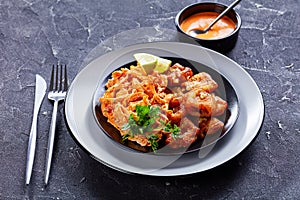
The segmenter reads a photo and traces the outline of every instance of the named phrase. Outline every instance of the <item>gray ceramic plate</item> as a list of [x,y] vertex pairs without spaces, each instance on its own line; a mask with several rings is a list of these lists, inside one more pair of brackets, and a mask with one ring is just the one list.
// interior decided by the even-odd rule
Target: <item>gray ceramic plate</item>
[[[171,42],[157,42],[134,45],[108,53],[96,59],[90,63],[76,76],[69,89],[65,104],[65,113],[67,122],[73,137],[83,149],[84,149],[95,159],[106,165],[123,172],[157,176],[173,176],[190,174],[208,170],[220,165],[236,156],[248,146],[255,138],[258,133],[263,121],[264,113],[264,108],[262,96],[256,84],[249,74],[240,66],[236,63],[228,58],[220,54],[202,47],[183,43]],[[192,153],[181,155],[160,156],[130,151],[124,148],[118,148],[114,142],[103,133],[93,115],[93,97],[100,80],[109,75],[111,71],[122,65],[133,61],[132,54],[139,52],[146,52],[158,55],[164,57],[180,57],[201,63],[215,70],[228,80],[234,89],[239,100],[239,116],[235,124],[228,134],[214,145],[211,145],[198,151]]]

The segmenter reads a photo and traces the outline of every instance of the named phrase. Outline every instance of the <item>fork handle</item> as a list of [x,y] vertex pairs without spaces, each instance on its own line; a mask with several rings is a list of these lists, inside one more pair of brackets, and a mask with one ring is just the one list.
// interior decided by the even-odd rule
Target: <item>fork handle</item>
[[58,101],[54,101],[53,111],[52,113],[52,117],[49,134],[47,150],[46,161],[45,177],[44,182],[45,180],[45,185],[49,184],[48,183],[50,171],[52,158],[54,142],[55,134],[56,122],[58,106]]

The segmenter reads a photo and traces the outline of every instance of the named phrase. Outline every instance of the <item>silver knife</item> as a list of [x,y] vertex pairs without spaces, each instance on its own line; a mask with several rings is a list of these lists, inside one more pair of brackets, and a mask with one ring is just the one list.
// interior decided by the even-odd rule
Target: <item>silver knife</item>
[[29,184],[32,172],[33,165],[35,153],[37,134],[37,125],[38,113],[42,102],[46,93],[47,86],[46,82],[40,75],[36,74],[35,94],[35,99],[33,115],[32,124],[30,132],[29,139],[27,154],[26,171],[26,185],[28,185]]

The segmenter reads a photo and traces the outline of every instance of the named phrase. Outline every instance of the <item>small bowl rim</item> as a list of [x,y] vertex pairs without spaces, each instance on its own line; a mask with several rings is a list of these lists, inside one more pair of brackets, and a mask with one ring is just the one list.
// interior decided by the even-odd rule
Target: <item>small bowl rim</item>
[[[198,38],[190,35],[184,31],[182,29],[179,22],[179,19],[182,14],[192,8],[192,7],[206,4],[210,4],[224,7],[225,9],[229,6],[220,3],[210,2],[200,2],[192,4],[191,4],[185,7],[179,11],[175,18],[175,24],[177,28],[178,29],[179,29],[181,33],[197,41],[216,41],[228,38],[235,34],[240,30],[242,23],[240,15],[234,9],[230,10],[235,14],[236,18],[237,21],[235,30],[228,35],[224,37],[220,38],[216,38],[208,39]],[[214,12],[212,11],[206,11],[209,12]],[[202,12],[197,12],[200,13]],[[205,12],[204,10],[203,12]]]

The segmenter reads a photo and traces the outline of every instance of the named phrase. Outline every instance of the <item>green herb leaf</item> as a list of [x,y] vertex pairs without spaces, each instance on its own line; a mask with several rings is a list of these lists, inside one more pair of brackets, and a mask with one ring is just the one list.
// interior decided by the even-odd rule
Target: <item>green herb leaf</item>
[[156,153],[156,152],[158,148],[158,143],[157,139],[158,141],[158,136],[155,134],[150,134],[152,135],[148,135],[146,136],[149,142],[154,153]]
[[121,128],[123,130],[128,130],[130,127],[129,123],[124,124]]
[[163,130],[166,132],[172,133],[171,134],[171,135],[174,139],[181,138],[180,131],[180,127],[178,127],[175,123],[172,127],[172,125],[169,121],[165,126]]
[[129,122],[125,124],[121,127],[123,131],[124,130],[128,130],[129,128],[128,134],[129,132],[131,136],[133,136],[137,134],[143,134],[146,132],[151,132],[153,128],[152,126],[155,122],[156,119],[159,118],[160,110],[160,108],[156,106],[149,106],[151,105],[143,106],[137,105],[136,107],[137,119],[135,119],[133,114],[130,114],[128,121]]
[[137,105],[136,108],[137,115],[139,118],[143,118],[144,117],[148,114],[150,109],[150,105],[146,106],[143,106]]
[[122,136],[122,141],[123,143],[128,139],[130,135],[128,134],[126,134]]
[[151,106],[149,110],[148,115],[150,118],[157,118],[159,116],[160,112],[160,108],[156,106]]
[[155,123],[155,119],[159,117],[160,110],[159,107],[154,107],[149,105],[147,106],[143,106],[137,105],[136,107],[137,117],[138,115],[138,120],[136,121],[137,125],[144,127],[144,128],[153,125]]

